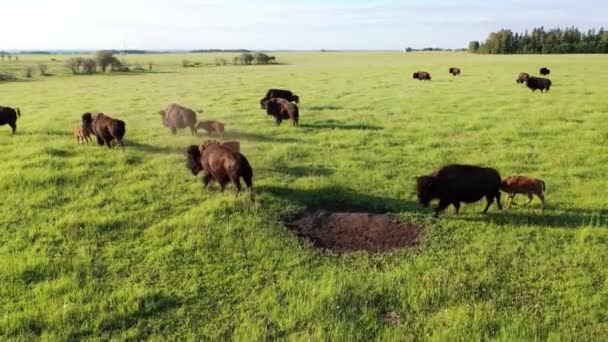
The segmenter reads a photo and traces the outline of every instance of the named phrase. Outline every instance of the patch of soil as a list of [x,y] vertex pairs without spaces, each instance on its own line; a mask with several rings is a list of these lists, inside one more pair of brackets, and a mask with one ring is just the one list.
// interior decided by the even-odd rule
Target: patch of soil
[[341,252],[366,251],[377,252],[384,252],[406,247],[412,247],[418,245],[421,237],[422,227],[397,221],[396,217],[386,214],[357,213],[353,212],[330,212],[322,210],[305,214],[287,225],[299,236],[309,240],[318,248],[329,249]]

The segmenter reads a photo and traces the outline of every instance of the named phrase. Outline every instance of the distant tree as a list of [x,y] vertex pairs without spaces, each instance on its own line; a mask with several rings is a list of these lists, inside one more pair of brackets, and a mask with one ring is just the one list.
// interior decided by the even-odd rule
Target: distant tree
[[48,76],[48,66],[46,64],[40,63],[39,62],[38,67],[39,71],[41,76]]
[[107,68],[113,66],[116,60],[118,60],[112,55],[114,54],[110,51],[102,50],[96,52],[95,57],[97,65],[100,67],[102,72],[106,72]]
[[232,60],[233,61],[233,65],[237,65],[239,62],[239,56],[234,56]]
[[85,59],[81,59],[80,61],[80,65],[82,68],[82,73],[89,75],[96,73],[97,69],[97,63],[96,59],[92,58],[89,58]]
[[13,56],[9,54],[8,56],[7,56],[9,61],[11,61],[12,57]]
[[182,66],[185,67],[191,67],[193,66],[191,62],[189,60],[185,59],[183,60],[182,61]]
[[33,67],[29,66],[25,66],[23,70],[23,74],[25,78],[31,78],[33,73]]
[[250,65],[254,59],[253,55],[249,53],[244,53],[239,56],[239,62],[242,64],[246,65]]
[[480,47],[480,43],[477,41],[471,41],[469,44],[468,51],[472,53],[477,53],[479,51]]
[[148,64],[148,68],[151,72],[153,69],[153,62],[150,61],[146,64]]
[[80,73],[80,66],[78,60],[78,58],[71,58],[67,60],[66,60],[64,64],[65,67],[67,68],[75,75]]
[[3,62],[5,58],[5,54],[3,53],[1,55],[0,53],[0,58]]
[[14,57],[16,62],[17,60],[18,62],[18,57],[20,56],[16,55]]
[[16,78],[14,74],[10,72],[0,72],[0,81],[9,81],[16,80]]

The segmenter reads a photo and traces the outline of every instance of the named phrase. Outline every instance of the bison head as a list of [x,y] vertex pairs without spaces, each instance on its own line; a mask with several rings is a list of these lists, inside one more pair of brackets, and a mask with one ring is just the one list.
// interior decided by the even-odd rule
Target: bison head
[[167,118],[167,114],[165,110],[160,110],[159,113],[161,117],[162,124],[166,127],[169,127],[169,123]]
[[299,105],[300,101],[299,96],[295,95],[293,96],[295,103]]
[[264,98],[260,99],[260,103],[261,109],[266,109],[266,105],[268,100],[265,96]]
[[278,100],[275,98],[271,98],[273,99],[266,100],[265,105],[267,114],[270,115],[276,115],[278,111],[278,106],[279,108]]
[[199,146],[194,145],[190,145],[186,150],[187,157],[187,161],[186,165],[191,171],[195,177],[203,168],[201,162],[201,153],[199,149]]
[[82,126],[84,130],[88,132],[92,132],[92,127],[93,117],[91,113],[87,112],[88,113],[85,113],[81,116],[82,120]]
[[413,74],[413,79],[418,79],[419,78],[419,74],[420,73],[416,72],[414,73]]
[[424,207],[428,207],[430,201],[435,198],[436,188],[436,178],[433,176],[422,176],[417,178],[417,184],[416,188],[418,200]]

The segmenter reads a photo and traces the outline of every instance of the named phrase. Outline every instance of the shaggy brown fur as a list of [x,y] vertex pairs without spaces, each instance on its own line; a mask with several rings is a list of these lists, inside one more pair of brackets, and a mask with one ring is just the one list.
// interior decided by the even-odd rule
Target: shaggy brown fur
[[208,135],[210,135],[214,133],[220,135],[218,136],[223,137],[224,133],[224,124],[220,122],[216,121],[201,121],[203,122],[199,122],[196,126],[197,129],[202,129],[206,131]]
[[188,127],[190,128],[192,135],[196,135],[197,132],[196,127],[197,117],[196,113],[192,110],[178,104],[170,104],[166,109],[159,112],[161,116],[162,120],[164,126],[170,129],[173,134],[176,134],[178,129],[182,129]]
[[461,73],[461,69],[456,67],[453,67],[449,69],[449,73],[450,73],[454,76],[460,75]]
[[414,79],[423,80],[431,80],[431,77],[430,73],[424,71],[421,71],[413,73],[413,77]]
[[534,194],[542,201],[542,211],[545,207],[545,202],[544,191],[546,187],[545,182],[540,179],[523,176],[511,176],[504,179],[501,183],[500,189],[508,194],[508,203],[507,207],[510,208],[512,204],[517,205],[514,201],[515,196],[518,194],[526,194],[530,200],[524,205],[528,205],[533,199]]
[[523,73],[523,72],[519,74],[517,79],[516,80],[517,83],[520,84],[525,83],[530,76],[528,73]]
[[260,98],[260,104],[262,109],[266,109],[265,104],[266,106],[266,101],[273,98],[281,98],[291,102],[296,102],[294,103],[299,104],[299,97],[289,90],[279,89],[269,89],[266,94],[261,100]]
[[297,126],[299,121],[299,111],[298,106],[284,99],[280,98],[273,98],[265,102],[266,110],[267,114],[274,117],[276,122],[277,126],[281,124],[282,120],[290,119],[295,127]]
[[94,114],[90,113],[86,113],[82,115],[82,125],[83,129],[95,135],[100,146],[107,145],[108,148],[111,148],[111,142],[114,141],[120,146],[124,148],[122,140],[126,131],[125,122],[117,119],[112,118],[102,113],[98,113]]
[[195,176],[202,171],[204,188],[208,186],[213,179],[220,185],[221,191],[224,191],[225,186],[228,182],[232,182],[236,188],[238,194],[241,189],[240,178],[242,177],[249,191],[251,191],[253,185],[252,180],[253,174],[252,169],[247,159],[242,154],[233,152],[229,149],[217,143],[217,141],[209,141],[198,146],[194,145],[189,146],[186,151],[188,159],[187,166]]
[[218,144],[227,148],[236,153],[240,153],[240,142],[238,141],[226,141],[222,142],[215,140],[207,140],[203,142],[203,145],[210,146],[208,145],[214,144]]
[[78,144],[83,144],[92,141],[89,131],[82,127],[82,124],[78,126],[74,127],[73,132],[75,137],[76,137]]
[[19,118],[21,114],[19,108],[15,108],[5,107],[0,106],[0,126],[7,124],[11,127],[12,131],[12,134],[15,134],[16,130],[16,122],[18,118]]
[[499,209],[503,210],[500,201],[500,189],[501,179],[499,174],[495,169],[468,165],[459,165],[455,164],[445,166],[430,175],[418,177],[417,182],[417,193],[419,202],[427,208],[432,199],[440,199],[439,205],[435,210],[436,216],[451,204],[454,205],[457,215],[460,208],[460,202],[471,203],[476,202],[486,196],[487,204],[483,212],[485,213],[496,198]]
[[550,89],[551,84],[552,84],[550,79],[531,76],[527,78],[526,82],[526,86],[533,92],[537,90],[541,90],[541,92],[546,91],[547,93]]

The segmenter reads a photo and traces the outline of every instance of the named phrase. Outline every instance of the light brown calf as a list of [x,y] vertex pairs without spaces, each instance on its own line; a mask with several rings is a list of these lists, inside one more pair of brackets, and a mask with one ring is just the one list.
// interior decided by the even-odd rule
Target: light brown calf
[[92,141],[92,139],[88,131],[84,130],[83,129],[81,125],[75,126],[73,132],[75,137],[76,137],[79,144],[83,143],[87,143],[91,141]]
[[196,126],[197,129],[204,129],[210,135],[214,133],[218,134],[221,137],[223,137],[224,131],[224,124],[220,122],[216,121],[201,121],[203,122],[199,122]]
[[527,194],[529,201],[524,205],[528,205],[532,201],[534,194],[542,201],[542,211],[545,207],[545,199],[544,194],[545,186],[545,182],[540,179],[523,176],[511,176],[504,179],[501,183],[500,189],[509,194],[507,207],[510,208],[512,204],[518,205],[513,202],[516,195],[519,194]]

